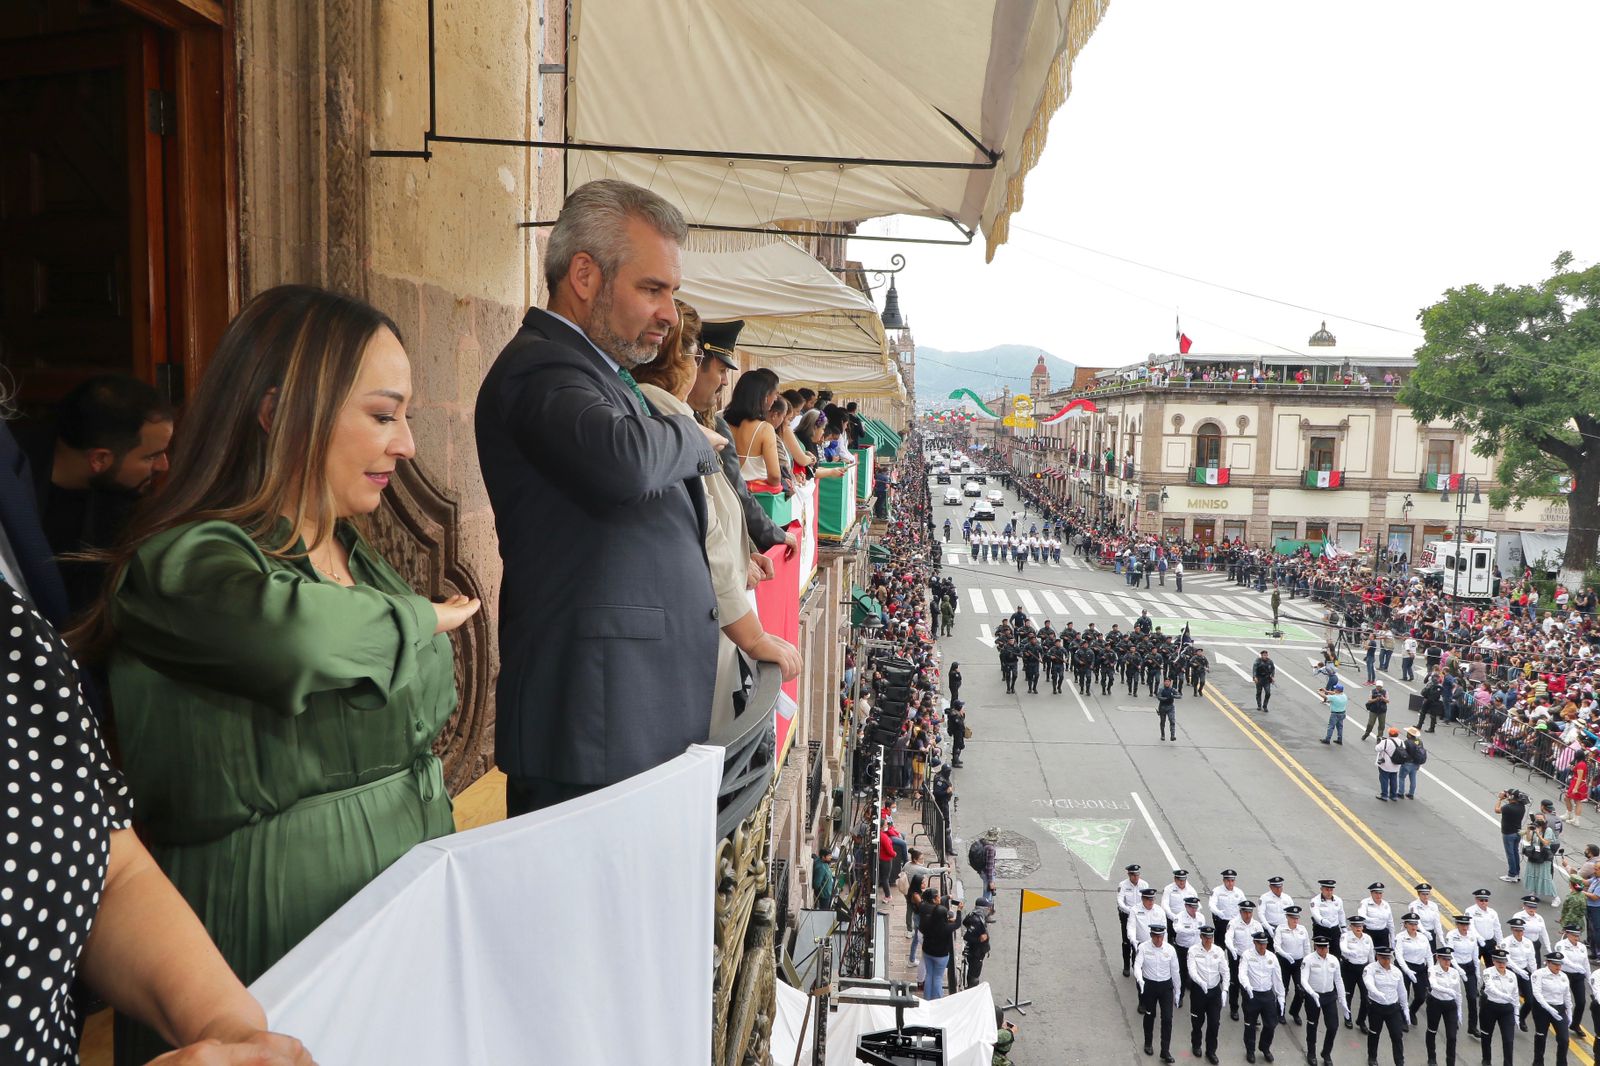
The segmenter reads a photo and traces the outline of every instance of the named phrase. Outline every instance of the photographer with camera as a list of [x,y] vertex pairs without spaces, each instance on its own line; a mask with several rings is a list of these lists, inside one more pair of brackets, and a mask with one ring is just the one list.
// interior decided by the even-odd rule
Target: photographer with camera
[[1520,849],[1522,825],[1527,812],[1528,797],[1520,789],[1513,789],[1498,791],[1494,812],[1501,818],[1501,832],[1507,865],[1507,873],[1499,879],[1508,882],[1521,881],[1521,858]]

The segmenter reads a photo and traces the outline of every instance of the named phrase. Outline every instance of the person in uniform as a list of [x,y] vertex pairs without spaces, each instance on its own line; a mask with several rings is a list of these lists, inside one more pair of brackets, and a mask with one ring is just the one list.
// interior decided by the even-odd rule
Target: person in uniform
[[1482,945],[1481,954],[1485,966],[1489,961],[1489,953],[1504,934],[1498,914],[1488,903],[1493,894],[1489,889],[1481,888],[1473,891],[1474,902],[1465,912],[1471,920],[1472,927]]
[[1247,899],[1239,903],[1239,914],[1237,919],[1231,923],[1225,944],[1230,960],[1229,1010],[1230,1020],[1239,1021],[1240,985],[1240,967],[1246,955],[1255,951],[1253,937],[1258,933],[1266,934],[1264,926],[1254,918],[1255,904]]
[[1375,945],[1371,937],[1366,935],[1364,918],[1359,914],[1349,917],[1347,931],[1342,935],[1340,958],[1346,999],[1345,1028],[1352,1028],[1350,1004],[1359,992],[1363,1001],[1355,1016],[1355,1023],[1365,1033],[1367,1029],[1367,1020],[1370,1002],[1361,979],[1365,969],[1375,957]]
[[[1491,1050],[1495,1029],[1499,1027],[1502,1052],[1502,1066],[1512,1066],[1515,1027],[1514,1020],[1517,1010],[1519,993],[1517,977],[1507,967],[1507,953],[1496,948],[1491,954],[1492,966],[1483,973],[1481,977],[1483,1025],[1481,1036],[1482,1063],[1491,1063]],[[1478,1012],[1469,986],[1467,1004],[1470,1021]],[[1462,969],[1459,952],[1451,952],[1457,969]],[[1469,965],[1476,967],[1480,961],[1474,951]],[[1476,1033],[1475,1027],[1469,1027],[1469,1032]]]
[[1600,1057],[1600,970],[1592,970],[1588,978],[1589,1006],[1589,1011],[1591,1022],[1592,1041],[1591,1046],[1591,1057]]
[[1541,966],[1543,955],[1555,949],[1545,919],[1539,912],[1540,897],[1536,895],[1524,895],[1521,899],[1523,910],[1516,917],[1521,919],[1526,937],[1533,942]]
[[1533,1059],[1534,1066],[1543,1066],[1547,1034],[1553,1026],[1556,1039],[1555,1066],[1566,1066],[1570,1034],[1578,1015],[1578,1006],[1574,998],[1573,988],[1563,971],[1564,950],[1550,952],[1546,957],[1546,966],[1540,968],[1532,977],[1534,1042]]
[[1021,652],[1022,667],[1027,686],[1026,692],[1037,695],[1041,661],[1043,650],[1035,634],[1023,646]]
[[1436,1034],[1442,1022],[1446,1035],[1446,1063],[1454,1066],[1458,1032],[1464,1016],[1465,984],[1458,969],[1454,966],[1452,952],[1441,948],[1437,952],[1427,971],[1426,1025],[1425,1044],[1429,1064],[1437,1063]]
[[1409,1023],[1415,1027],[1426,1004],[1430,968],[1433,963],[1434,944],[1421,932],[1419,916],[1407,911],[1402,917],[1402,931],[1395,939],[1396,960],[1412,974],[1412,993],[1408,1007]]
[[1161,904],[1169,917],[1169,932],[1170,930],[1170,920],[1175,919],[1183,910],[1185,898],[1193,894],[1193,890],[1187,883],[1188,873],[1187,869],[1175,869],[1173,873],[1173,881],[1161,891]]
[[1229,987],[1229,964],[1226,953],[1215,944],[1215,928],[1208,924],[1199,929],[1200,944],[1189,951],[1185,966],[1191,1017],[1191,1053],[1198,1059],[1202,1053],[1202,1033],[1204,1037],[1204,1053],[1209,1065],[1218,1066],[1217,1048],[1222,1005]]
[[1018,672],[1018,665],[1020,656],[1013,640],[1008,638],[1002,639],[997,636],[998,654],[1002,672],[1002,677],[1006,687],[1006,693],[1014,695]]
[[1150,939],[1138,947],[1133,962],[1133,972],[1138,992],[1139,1011],[1143,1016],[1144,1051],[1147,1056],[1153,1053],[1153,1032],[1158,1010],[1160,1015],[1161,1062],[1170,1064],[1175,1060],[1169,1052],[1173,1012],[1183,999],[1176,952],[1165,941],[1165,929],[1158,926],[1149,929]]
[[[1479,999],[1478,979],[1486,971],[1481,962],[1481,943],[1471,926],[1471,919],[1465,915],[1454,915],[1454,928],[1445,934],[1444,941],[1446,947],[1450,949],[1457,969],[1461,971],[1467,990],[1468,1035],[1479,1035],[1478,1003]],[[1514,1004],[1516,990],[1515,975],[1508,972],[1508,978],[1512,983]]]
[[1123,976],[1129,976],[1134,946],[1128,935],[1128,921],[1134,910],[1140,906],[1141,891],[1147,886],[1141,877],[1141,864],[1133,863],[1125,867],[1126,877],[1117,885],[1117,903],[1122,950]]
[[1238,972],[1245,1019],[1243,1038],[1248,1063],[1255,1063],[1257,1046],[1268,1062],[1272,1062],[1271,1047],[1275,1031],[1283,1015],[1286,995],[1281,968],[1275,955],[1269,951],[1270,936],[1264,930],[1253,933],[1251,949],[1239,960]]
[[1100,687],[1101,695],[1110,695],[1115,678],[1116,671],[1117,653],[1107,642],[1100,641],[1095,650],[1095,665]]
[[1300,923],[1302,908],[1296,904],[1285,908],[1285,923],[1274,934],[1274,951],[1279,957],[1283,972],[1283,982],[1286,990],[1293,991],[1288,1006],[1288,1017],[1297,1024],[1301,1024],[1301,1011],[1304,1000],[1304,991],[1299,979],[1301,964],[1312,948],[1308,931]]
[[1275,679],[1276,667],[1267,651],[1263,650],[1256,661],[1252,664],[1252,675],[1254,680],[1256,709],[1264,713],[1269,713],[1272,683]]
[[1368,886],[1369,897],[1358,905],[1357,911],[1366,921],[1367,933],[1373,939],[1375,947],[1391,947],[1391,937],[1395,927],[1394,915],[1391,905],[1384,900],[1385,885],[1381,882],[1374,882]]
[[1381,1035],[1386,1027],[1388,1031],[1394,1066],[1404,1066],[1403,1034],[1409,1027],[1406,1014],[1406,986],[1411,979],[1409,970],[1393,964],[1393,948],[1384,946],[1375,948],[1375,960],[1364,969],[1362,980],[1369,1000],[1368,1057],[1369,1066],[1377,1061]]
[[1346,923],[1345,906],[1342,900],[1334,891],[1337,883],[1334,878],[1318,880],[1319,892],[1310,905],[1310,913],[1313,938],[1324,937],[1329,941],[1330,953],[1334,958],[1339,958],[1338,941],[1343,933]]
[[1294,899],[1283,891],[1284,879],[1281,875],[1268,878],[1269,889],[1260,898],[1258,913],[1263,924],[1270,932],[1275,933],[1278,927],[1283,924],[1285,907],[1294,905]]
[[1044,655],[1048,680],[1051,685],[1051,694],[1061,694],[1065,670],[1066,652],[1060,643],[1052,636],[1046,644]]
[[1123,680],[1129,696],[1136,696],[1140,674],[1139,665],[1142,653],[1135,641],[1129,639],[1124,641],[1120,654],[1120,662]]
[[1441,925],[1441,910],[1437,901],[1433,900],[1431,884],[1423,882],[1415,886],[1416,896],[1407,907],[1407,911],[1418,916],[1420,929],[1428,935],[1436,946],[1442,945],[1444,930]]
[[1199,696],[1203,694],[1210,665],[1208,658],[1202,648],[1196,645],[1192,649],[1189,659],[1188,668],[1190,685],[1195,695]]
[[1176,735],[1175,701],[1178,697],[1170,678],[1161,685],[1156,695],[1157,701],[1158,720],[1161,740],[1169,739],[1174,742],[1178,739]]
[[1325,1025],[1321,1051],[1321,1066],[1331,1066],[1331,1051],[1341,1013],[1348,1022],[1349,1009],[1340,960],[1330,954],[1331,943],[1328,935],[1319,935],[1313,940],[1314,953],[1302,963],[1300,978],[1306,996],[1306,1061],[1309,1066],[1317,1066],[1316,1045],[1319,1024]]
[[1185,984],[1184,993],[1188,994],[1187,981],[1187,962],[1189,952],[1198,947],[1200,939],[1200,929],[1207,923],[1199,911],[1199,898],[1191,894],[1184,899],[1183,911],[1173,918],[1171,939],[1173,947],[1178,956],[1180,980]]
[[[1576,925],[1568,925],[1563,928],[1564,937],[1556,948],[1562,956],[1561,970],[1569,980],[1573,998],[1572,1029],[1577,1036],[1585,1035],[1580,1021],[1586,1000],[1587,982],[1591,968],[1586,946],[1583,942],[1583,927]],[[1547,962],[1557,951],[1546,955]]]
[[1165,934],[1168,923],[1168,915],[1158,904],[1156,888],[1147,885],[1139,891],[1140,898],[1139,905],[1130,914],[1126,928],[1128,937],[1135,949],[1150,940],[1151,929],[1160,928]]
[[1096,659],[1096,653],[1087,640],[1082,640],[1072,653],[1074,680],[1080,693],[1087,696],[1092,693],[1093,670]]
[[1518,1023],[1521,1031],[1527,1032],[1527,1017],[1532,1005],[1531,976],[1543,963],[1534,942],[1526,936],[1524,919],[1519,916],[1508,920],[1507,925],[1511,932],[1499,942],[1497,947],[1507,955],[1507,969],[1516,974],[1520,994],[1524,1000],[1518,1014]]
[[1148,696],[1154,696],[1160,682],[1164,663],[1164,655],[1159,647],[1153,644],[1145,651],[1141,659],[1141,666],[1145,688]]
[[1218,941],[1224,945],[1228,943],[1227,936],[1230,925],[1239,916],[1241,904],[1245,903],[1247,896],[1236,886],[1237,872],[1231,868],[1221,871],[1221,884],[1212,890],[1208,902],[1208,908]]

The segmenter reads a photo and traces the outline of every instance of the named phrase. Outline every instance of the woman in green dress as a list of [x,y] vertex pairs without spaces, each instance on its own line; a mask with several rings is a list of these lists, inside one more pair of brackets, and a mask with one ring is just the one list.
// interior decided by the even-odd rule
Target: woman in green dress
[[[152,854],[198,915],[238,977],[248,985],[414,844],[452,832],[452,810],[432,746],[456,704],[449,634],[480,607],[461,595],[438,604],[414,592],[348,521],[375,510],[397,465],[415,454],[406,414],[412,395],[410,366],[392,321],[359,301],[308,287],[286,286],[262,293],[230,325],[184,420],[168,483],[137,516],[111,563],[107,599],[74,633],[80,648],[105,660],[124,767]],[[118,1023],[117,1062],[142,1063],[161,1048],[153,1033]]]

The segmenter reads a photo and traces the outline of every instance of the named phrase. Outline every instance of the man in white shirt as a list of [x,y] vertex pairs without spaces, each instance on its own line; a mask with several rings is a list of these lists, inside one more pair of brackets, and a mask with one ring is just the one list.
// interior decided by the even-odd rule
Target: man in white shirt
[[1135,863],[1125,866],[1126,877],[1117,886],[1117,901],[1120,935],[1122,943],[1123,976],[1129,976],[1134,946],[1128,935],[1128,920],[1134,910],[1140,906],[1140,892],[1146,886],[1140,875],[1141,868],[1140,864]]
[[1395,926],[1393,909],[1384,899],[1385,885],[1381,882],[1374,882],[1368,886],[1369,898],[1358,904],[1357,911],[1366,921],[1367,934],[1373,939],[1375,947],[1379,948],[1391,946],[1391,936]]
[[1280,965],[1275,954],[1268,950],[1270,939],[1268,932],[1261,931],[1252,934],[1252,947],[1239,962],[1239,980],[1244,1009],[1245,1023],[1243,1036],[1247,1063],[1256,1063],[1258,1024],[1260,1028],[1259,1048],[1268,1062],[1273,1061],[1270,1049],[1276,1029],[1283,1015],[1286,994]]
[[1498,946],[1507,956],[1507,969],[1516,974],[1520,993],[1523,998],[1523,1003],[1518,1013],[1519,1029],[1527,1031],[1527,1016],[1533,1005],[1531,985],[1532,974],[1542,965],[1535,943],[1526,936],[1523,918],[1519,916],[1511,919],[1506,923],[1511,932],[1499,942]]
[[[1487,968],[1481,965],[1481,941],[1472,929],[1470,917],[1464,915],[1454,915],[1455,928],[1445,934],[1444,945],[1451,950],[1456,968],[1460,970],[1467,989],[1468,1030],[1470,1035],[1479,1035],[1478,1000],[1478,978]],[[1515,975],[1511,974],[1511,979],[1515,984]]]
[[1232,868],[1221,871],[1221,884],[1213,890],[1210,895],[1208,908],[1219,943],[1225,946],[1228,942],[1228,931],[1231,923],[1238,918],[1241,904],[1248,898],[1236,885],[1237,873]]
[[1169,921],[1176,918],[1183,910],[1185,897],[1191,895],[1192,891],[1187,883],[1188,871],[1184,869],[1175,869],[1173,873],[1173,881],[1161,891],[1160,904],[1167,913]]
[[1573,1018],[1572,1029],[1576,1035],[1584,1035],[1581,1019],[1587,991],[1587,982],[1591,969],[1586,946],[1583,941],[1584,928],[1576,924],[1563,926],[1563,938],[1557,945],[1557,951],[1546,956],[1546,962],[1553,954],[1560,953],[1563,957],[1561,969],[1569,981],[1573,1003]]
[[1300,1015],[1304,1000],[1304,992],[1299,979],[1300,966],[1312,947],[1308,931],[1300,924],[1301,908],[1296,905],[1285,908],[1285,923],[1274,933],[1274,951],[1279,957],[1283,972],[1283,980],[1286,990],[1292,990],[1292,996],[1288,1005],[1288,1016],[1297,1024],[1301,1023]]
[[1409,903],[1407,910],[1418,915],[1420,929],[1431,938],[1436,945],[1442,944],[1445,930],[1441,923],[1441,907],[1432,897],[1431,883],[1423,882],[1416,886],[1416,898]]
[[1346,925],[1345,904],[1334,891],[1337,881],[1330,878],[1318,880],[1319,892],[1310,905],[1311,932],[1313,937],[1326,937],[1329,942],[1331,956],[1338,958],[1337,943]]
[[1168,1064],[1175,1062],[1169,1050],[1174,1006],[1181,1004],[1182,994],[1177,954],[1165,941],[1165,928],[1151,927],[1149,941],[1140,945],[1134,957],[1133,973],[1138,990],[1139,1011],[1143,1016],[1144,1051],[1147,1056],[1153,1053],[1152,1044],[1156,1014],[1159,1009],[1161,1028],[1161,1061]]
[[1330,939],[1325,935],[1315,937],[1313,954],[1304,961],[1301,968],[1300,979],[1306,998],[1305,1006],[1307,1026],[1306,1041],[1306,1059],[1309,1066],[1315,1066],[1315,1054],[1319,1024],[1326,1024],[1321,1053],[1323,1066],[1331,1066],[1331,1052],[1341,1012],[1348,1021],[1350,1013],[1342,973],[1342,961],[1330,954]]
[[1447,949],[1439,949],[1434,960],[1429,966],[1427,978],[1426,1028],[1425,1045],[1430,1063],[1436,1063],[1436,1033],[1442,1021],[1446,1032],[1446,1063],[1455,1063],[1458,1031],[1464,1015],[1465,984],[1458,969],[1454,966],[1452,953]]
[[1370,1003],[1362,979],[1365,969],[1375,958],[1375,944],[1365,931],[1365,918],[1358,914],[1349,918],[1347,931],[1341,936],[1340,959],[1346,1005],[1345,1016],[1345,1028],[1351,1028],[1351,1007],[1354,997],[1360,993],[1363,1003],[1355,1015],[1355,1024],[1365,1033],[1367,1029],[1367,1020]]
[[1577,1006],[1574,1000],[1572,987],[1562,969],[1563,951],[1552,951],[1546,958],[1546,965],[1532,976],[1534,1043],[1533,1061],[1536,1066],[1543,1066],[1547,1031],[1554,1026],[1556,1039],[1555,1066],[1566,1066],[1570,1030],[1577,1017]]
[[1283,891],[1284,877],[1274,876],[1268,879],[1269,890],[1261,896],[1258,912],[1261,922],[1273,934],[1284,921],[1284,908],[1294,905],[1294,899]]
[[1167,915],[1157,902],[1157,890],[1147,885],[1139,891],[1140,903],[1131,913],[1126,926],[1127,936],[1136,949],[1150,940],[1150,933],[1158,927],[1165,933],[1167,925]]
[[1210,924],[1200,928],[1200,943],[1188,952],[1186,970],[1191,1016],[1191,1052],[1197,1059],[1201,1056],[1202,1033],[1204,1034],[1205,1056],[1210,1066],[1218,1066],[1217,1048],[1222,1005],[1229,985],[1229,963],[1225,952],[1215,944],[1215,930]]
[[1404,968],[1393,964],[1393,948],[1379,946],[1375,951],[1375,961],[1367,966],[1363,973],[1363,983],[1369,998],[1368,1014],[1369,1018],[1368,1057],[1369,1064],[1377,1061],[1380,1038],[1385,1027],[1389,1034],[1394,1066],[1404,1066],[1403,1033],[1410,1028],[1405,1011],[1406,986],[1411,980],[1410,972]]
[[1230,926],[1228,936],[1224,944],[1229,956],[1230,972],[1230,981],[1228,993],[1230,1020],[1239,1021],[1239,1006],[1241,994],[1239,967],[1247,953],[1253,953],[1255,949],[1253,939],[1256,933],[1265,933],[1265,927],[1254,917],[1255,903],[1247,899],[1239,904],[1239,916]]
[[1184,910],[1172,920],[1172,946],[1178,955],[1180,980],[1186,983],[1184,991],[1187,995],[1187,957],[1189,952],[1198,947],[1200,940],[1200,930],[1207,923],[1198,910],[1199,900],[1197,896],[1190,895],[1184,898]]
[[1402,918],[1402,932],[1395,939],[1396,962],[1410,971],[1412,978],[1412,992],[1408,1012],[1411,1026],[1417,1024],[1428,993],[1428,979],[1433,957],[1433,946],[1430,940],[1420,932],[1418,915],[1407,912]]
[[[1482,976],[1483,1007],[1482,1062],[1490,1063],[1493,1036],[1497,1026],[1500,1031],[1502,1054],[1502,1066],[1511,1066],[1513,1050],[1514,1030],[1513,1026],[1519,1000],[1518,977],[1507,968],[1507,952],[1497,949],[1491,955],[1493,964]],[[1475,1013],[1470,987],[1467,994],[1469,1015]],[[1460,954],[1453,953],[1459,969]],[[1475,952],[1471,964],[1476,966],[1478,962]]]
[[1481,956],[1485,966],[1489,963],[1489,952],[1504,934],[1497,911],[1488,904],[1493,893],[1488,889],[1480,888],[1472,893],[1475,902],[1465,912],[1471,920],[1472,927],[1483,946]]
[[1521,899],[1523,910],[1515,917],[1521,919],[1526,937],[1533,942],[1541,963],[1544,954],[1555,950],[1545,918],[1539,913],[1540,899],[1537,895],[1524,895]]

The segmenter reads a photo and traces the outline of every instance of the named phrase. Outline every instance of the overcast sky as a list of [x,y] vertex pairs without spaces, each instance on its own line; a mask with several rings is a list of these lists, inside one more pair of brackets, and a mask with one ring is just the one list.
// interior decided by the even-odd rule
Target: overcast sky
[[[1419,342],[1417,312],[1453,285],[1536,281],[1564,248],[1586,265],[1600,258],[1600,139],[1592,126],[1600,89],[1600,3],[1595,0],[1398,0],[1310,3],[1299,0],[1114,0],[1074,67],[1072,92],[1053,120],[1045,153],[1026,181],[1024,208],[1013,217],[1010,240],[986,266],[981,238],[966,249],[854,242],[852,256],[872,266],[899,249],[909,260],[898,287],[918,345],[966,351],[1009,342],[1039,346],[1082,366],[1118,365],[1174,349],[1174,310],[1200,353],[1301,351],[1324,315],[1237,295],[1094,255],[1062,240],[1326,312],[1340,353],[1409,355]],[[949,236],[949,230],[917,218],[871,222],[862,231]],[[1363,326],[1338,316],[1394,327],[1399,333]]]

